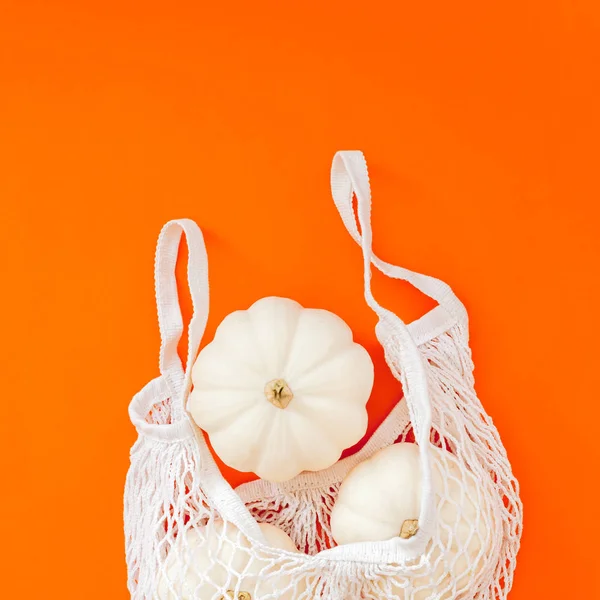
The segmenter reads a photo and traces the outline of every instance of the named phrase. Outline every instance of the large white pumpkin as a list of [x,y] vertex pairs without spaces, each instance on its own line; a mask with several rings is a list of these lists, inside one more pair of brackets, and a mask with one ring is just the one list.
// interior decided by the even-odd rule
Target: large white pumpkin
[[[185,539],[178,539],[167,556],[165,567],[165,574],[161,577],[158,589],[158,600],[213,600],[220,585],[229,591],[233,591],[239,583],[238,592],[235,596],[231,593],[221,596],[226,600],[259,600],[266,595],[272,595],[290,586],[292,580],[290,576],[280,574],[277,564],[273,564],[273,559],[260,552],[254,558],[249,551],[251,543],[235,526],[218,521],[211,529],[198,532],[191,528],[185,535]],[[259,524],[269,546],[292,552],[298,552],[293,542],[285,532],[270,524]],[[306,585],[302,581],[279,596],[280,600],[295,600],[305,591]],[[202,576],[208,579],[209,584]]]
[[258,301],[245,311],[237,311],[227,316],[217,329],[214,340],[200,352],[192,371],[193,387],[188,408],[196,423],[207,432],[214,450],[226,464],[238,470],[253,472],[265,479],[278,482],[288,480],[305,470],[315,471],[327,468],[338,460],[343,450],[353,445],[364,435],[367,425],[366,403],[372,389],[374,373],[373,364],[367,351],[353,341],[351,330],[341,318],[326,310],[305,308],[291,299],[268,297]]
[[[408,588],[391,583],[391,592],[401,598],[424,600],[431,597],[441,600],[448,600],[467,587],[484,567],[491,544],[491,507],[478,500],[477,481],[471,471],[461,467],[454,454],[432,446],[433,482],[437,505],[437,532],[427,550],[434,573],[419,575],[427,570],[416,572]],[[421,477],[418,446],[410,443],[400,443],[386,447],[355,467],[344,479],[331,515],[332,535],[338,544],[366,541],[382,541],[398,536],[408,538],[417,532],[421,495]]]

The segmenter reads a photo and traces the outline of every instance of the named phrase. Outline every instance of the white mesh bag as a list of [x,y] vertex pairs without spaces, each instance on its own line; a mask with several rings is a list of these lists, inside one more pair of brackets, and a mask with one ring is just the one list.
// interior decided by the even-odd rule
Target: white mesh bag
[[[365,300],[380,318],[375,330],[393,374],[402,383],[404,396],[359,453],[341,460],[326,471],[302,473],[290,481],[277,484],[259,480],[232,489],[222,476],[201,433],[184,410],[191,386],[191,367],[209,314],[207,257],[201,232],[193,221],[181,220],[167,222],[159,237],[155,261],[156,291],[161,338],[160,374],[134,397],[128,410],[139,435],[133,447],[125,492],[125,526],[128,587],[134,600],[388,600],[505,599],[511,587],[522,526],[522,509],[516,481],[497,431],[475,394],[466,309],[445,282],[384,262],[372,253],[369,180],[363,154],[355,151],[335,154],[331,179],[333,198],[347,229],[363,251]],[[413,537],[335,546],[331,533],[330,516],[341,481],[352,467],[382,448],[401,440],[418,444],[422,481],[419,529]],[[370,290],[371,265],[390,277],[407,281],[439,303],[430,313],[408,325],[376,302]],[[183,328],[175,278],[175,267],[181,234],[186,235],[189,250],[188,279],[194,310],[190,324],[187,362],[184,368],[176,352]],[[440,521],[441,508],[450,508],[456,519]],[[357,200],[356,221],[352,197]]]

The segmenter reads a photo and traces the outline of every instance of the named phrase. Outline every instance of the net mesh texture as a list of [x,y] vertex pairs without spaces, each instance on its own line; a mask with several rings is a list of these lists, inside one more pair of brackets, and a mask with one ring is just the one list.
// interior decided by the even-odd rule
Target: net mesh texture
[[[204,485],[207,460],[193,435],[169,439],[141,434],[133,447],[125,494],[125,525],[129,591],[134,600],[504,600],[511,587],[521,535],[522,510],[517,483],[497,431],[474,392],[473,367],[465,325],[459,324],[418,347],[425,364],[432,411],[431,445],[437,510],[436,529],[423,556],[396,563],[375,564],[371,562],[335,560],[321,554],[335,545],[329,521],[342,479],[353,465],[393,442],[415,442],[407,404],[402,400],[379,430],[358,454],[320,473],[304,473],[287,483],[252,482],[235,489],[251,514],[260,525],[267,543],[252,540],[224,515],[223,507],[207,496]],[[169,398],[165,389],[155,386],[147,392],[154,395],[145,416],[146,422],[165,427],[173,426]],[[392,371],[402,380],[393,357],[398,354],[391,341],[385,352]]]

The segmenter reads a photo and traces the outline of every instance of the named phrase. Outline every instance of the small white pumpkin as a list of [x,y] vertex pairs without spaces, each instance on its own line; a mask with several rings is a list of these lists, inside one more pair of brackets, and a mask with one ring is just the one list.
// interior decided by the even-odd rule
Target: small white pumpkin
[[[228,588],[227,594],[220,596],[225,600],[258,600],[266,595],[273,594],[290,586],[292,580],[290,576],[280,574],[277,565],[273,565],[273,559],[258,550],[258,556],[252,557],[249,551],[252,543],[233,524],[218,521],[209,529],[198,531],[191,529],[187,531],[183,539],[179,538],[167,556],[165,567],[165,573],[161,578],[158,589],[158,600],[213,600],[219,586]],[[298,552],[293,542],[286,533],[273,525],[261,523],[259,526],[269,546],[291,552]],[[294,588],[292,587],[281,596],[281,600],[296,600],[306,589],[306,583],[301,581]],[[237,586],[237,594],[232,593]],[[202,576],[208,579],[208,584]]]
[[[432,446],[432,475],[437,504],[437,543],[428,547],[430,563],[434,566],[433,572],[424,577],[416,573],[409,588],[392,584],[392,593],[401,598],[424,600],[431,596],[441,600],[448,600],[465,587],[482,571],[491,543],[490,527],[491,519],[490,507],[478,500],[477,481],[471,471],[461,468],[454,454]],[[339,544],[367,541],[380,541],[398,537],[409,538],[417,532],[421,497],[421,477],[418,445],[399,442],[381,450],[355,467],[342,482],[331,516],[331,529],[334,540]]]
[[374,375],[373,364],[366,350],[353,341],[351,330],[341,318],[326,310],[305,308],[291,299],[268,297],[258,301],[245,311],[237,311],[227,316],[217,329],[214,340],[200,352],[192,371],[193,388],[187,408],[198,425],[207,432],[214,450],[226,464],[240,471],[250,471],[265,479],[276,482],[288,480],[305,470],[315,471],[327,468],[338,460],[343,450],[353,445],[364,435],[367,425],[366,404],[372,388]]

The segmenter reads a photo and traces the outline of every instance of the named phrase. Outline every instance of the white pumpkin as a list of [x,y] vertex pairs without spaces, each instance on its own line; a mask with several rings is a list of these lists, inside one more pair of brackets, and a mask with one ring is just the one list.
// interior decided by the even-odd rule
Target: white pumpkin
[[[165,574],[161,577],[158,589],[158,600],[213,600],[219,587],[226,587],[230,593],[222,597],[226,600],[258,600],[266,595],[273,594],[290,586],[292,580],[290,576],[280,574],[277,565],[273,565],[273,559],[258,550],[258,556],[253,558],[248,550],[251,546],[249,539],[245,536],[232,524],[219,521],[214,524],[213,528],[198,532],[193,529],[188,530],[184,540],[178,539],[167,555],[165,567]],[[299,552],[287,534],[272,524],[258,524],[270,547],[282,549],[289,552]],[[280,600],[296,600],[306,588],[305,582],[300,582],[280,596]],[[234,596],[233,591],[239,583],[238,593]],[[203,579],[202,575],[208,579],[210,583]]]
[[[455,456],[444,450],[432,446],[432,477],[437,503],[437,543],[428,547],[430,562],[434,566],[433,573],[423,577],[416,573],[412,581],[412,590],[392,584],[392,593],[401,598],[424,600],[431,597],[441,600],[448,600],[467,587],[483,568],[491,543],[489,527],[491,520],[491,508],[478,500],[477,481],[473,474],[460,466]],[[366,541],[383,541],[397,536],[408,538],[416,533],[421,499],[421,477],[418,445],[409,443],[400,443],[386,447],[355,467],[342,482],[331,516],[331,529],[334,540],[339,544]]]
[[327,468],[338,460],[343,450],[353,445],[364,435],[367,425],[366,404],[372,388],[374,375],[373,364],[367,351],[353,341],[351,330],[341,318],[326,310],[305,308],[291,299],[268,297],[258,301],[245,311],[237,311],[227,316],[217,329],[214,340],[200,352],[192,371],[193,388],[187,408],[197,424],[208,433],[213,448],[226,464],[240,471],[250,471],[265,479],[276,482],[288,480],[305,470],[315,471]]

